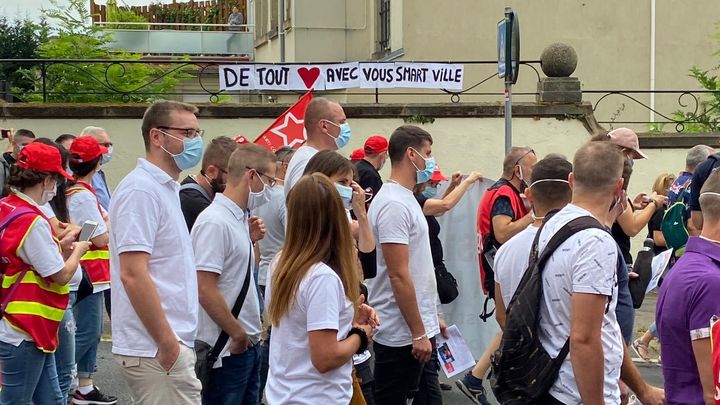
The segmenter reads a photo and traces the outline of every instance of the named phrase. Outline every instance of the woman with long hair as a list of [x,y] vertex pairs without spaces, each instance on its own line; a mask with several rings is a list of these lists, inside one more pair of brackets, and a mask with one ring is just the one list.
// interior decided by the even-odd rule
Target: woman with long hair
[[270,348],[270,371],[265,393],[268,404],[298,403],[303,404],[329,403],[348,404],[352,396],[352,356],[366,350],[374,328],[380,323],[371,307],[360,303],[358,286],[360,278],[354,244],[343,203],[335,186],[326,175],[317,173],[303,176],[287,196],[287,229],[284,247],[271,265],[272,275],[265,298],[269,300],[268,316],[273,326],[273,336]]
[[60,242],[41,207],[54,197],[59,179],[71,178],[63,168],[60,153],[56,147],[36,142],[27,145],[19,154],[17,165],[12,168],[9,179],[10,195],[0,201],[0,222],[12,221],[1,232],[0,255],[3,259],[2,290],[4,313],[0,326],[0,369],[2,373],[2,390],[0,394],[0,404],[26,404],[32,402],[37,404],[64,403],[58,381],[54,352],[58,346],[58,330],[69,301],[69,288],[68,283],[76,272],[81,257],[89,248],[89,242],[71,242],[78,234],[66,234]]

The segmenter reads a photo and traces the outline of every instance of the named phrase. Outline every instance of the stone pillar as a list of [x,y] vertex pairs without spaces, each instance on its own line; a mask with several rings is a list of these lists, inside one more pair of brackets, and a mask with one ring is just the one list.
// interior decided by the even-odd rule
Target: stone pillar
[[582,100],[581,84],[579,79],[569,76],[574,72],[577,65],[577,55],[575,51],[571,46],[560,43],[555,43],[550,45],[542,52],[541,59],[541,65],[542,71],[549,77],[541,79],[538,83],[537,88],[538,95],[535,100],[539,103],[580,103]]

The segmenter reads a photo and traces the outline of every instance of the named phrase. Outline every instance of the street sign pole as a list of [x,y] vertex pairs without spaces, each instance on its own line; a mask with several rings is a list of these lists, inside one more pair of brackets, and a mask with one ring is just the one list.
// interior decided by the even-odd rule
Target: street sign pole
[[506,7],[504,18],[498,24],[498,74],[500,78],[504,78],[505,87],[504,94],[505,136],[505,154],[509,152],[512,146],[512,85],[517,82],[519,65],[519,29],[517,15],[510,7]]

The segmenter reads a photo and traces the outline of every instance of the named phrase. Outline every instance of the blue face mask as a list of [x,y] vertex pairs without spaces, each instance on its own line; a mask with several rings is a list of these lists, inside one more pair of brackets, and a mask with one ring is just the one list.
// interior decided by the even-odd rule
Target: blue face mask
[[172,138],[183,142],[184,148],[182,152],[178,154],[173,154],[169,152],[163,147],[161,146],[163,150],[172,156],[176,164],[180,170],[187,170],[199,164],[203,156],[204,146],[202,137],[198,136],[194,138],[179,138],[163,131],[160,132]]
[[436,187],[432,187],[428,186],[422,193],[423,196],[428,199],[432,199],[438,196],[438,190]]
[[104,153],[101,160],[101,165],[103,166],[107,164],[111,161],[113,152],[113,148],[111,145],[108,149],[108,151],[105,155]]
[[417,171],[417,176],[416,183],[420,184],[428,182],[431,178],[436,168],[436,164],[433,157],[424,158],[419,152],[413,148],[412,149],[422,158],[424,159],[425,163],[425,168],[421,169],[417,167],[414,162],[412,162],[415,167]]
[[351,138],[351,129],[348,122],[346,122],[340,125],[336,124],[331,121],[325,121],[329,123],[340,128],[340,132],[338,136],[334,137],[328,134],[330,136],[334,138],[337,148],[340,149],[347,145]]
[[343,202],[344,207],[347,209],[351,209],[351,203],[353,195],[353,188],[336,183],[335,186]]

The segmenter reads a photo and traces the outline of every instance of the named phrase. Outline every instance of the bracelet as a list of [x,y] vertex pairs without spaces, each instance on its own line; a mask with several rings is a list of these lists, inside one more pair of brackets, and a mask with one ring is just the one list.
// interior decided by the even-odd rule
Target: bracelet
[[352,327],[348,333],[347,338],[348,338],[352,335],[356,335],[360,338],[361,342],[360,346],[356,352],[357,355],[361,354],[367,350],[369,343],[369,339],[366,333],[361,329],[357,327]]
[[417,342],[422,340],[426,338],[427,338],[427,334],[420,335],[422,336],[412,338],[413,343],[414,342]]

